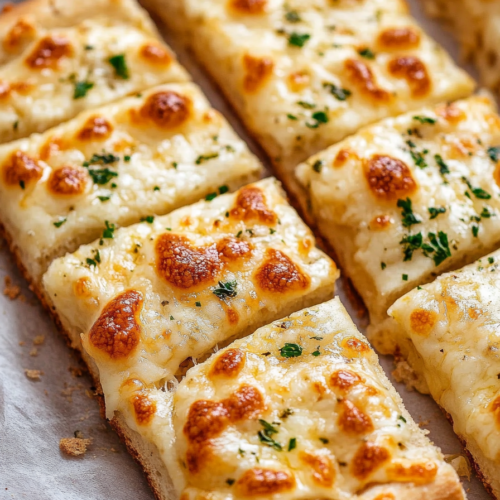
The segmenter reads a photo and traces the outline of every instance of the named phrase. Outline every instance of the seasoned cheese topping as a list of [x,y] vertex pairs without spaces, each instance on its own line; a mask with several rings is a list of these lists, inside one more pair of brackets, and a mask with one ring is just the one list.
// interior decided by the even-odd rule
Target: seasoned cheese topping
[[492,480],[495,491],[500,491],[500,480],[496,471],[500,470],[500,367],[498,329],[500,318],[500,252],[497,251],[458,271],[443,275],[430,284],[414,290],[400,299],[390,308],[389,313],[397,322],[401,344],[411,344],[414,368],[424,378],[433,397],[453,418],[454,430],[466,443],[480,465],[485,465],[484,473]]
[[385,319],[388,307],[404,293],[442,272],[470,262],[500,245],[500,121],[490,101],[482,97],[474,97],[457,103],[423,109],[368,127],[337,145],[317,155],[298,167],[297,175],[309,194],[312,213],[320,225],[322,232],[334,248],[370,311],[372,324]]
[[449,100],[469,95],[473,83],[422,30],[407,13],[402,1],[383,2],[376,0],[331,2],[326,0],[234,0],[157,0],[152,2],[175,30],[178,16],[171,15],[173,7],[183,12],[188,25],[195,34],[190,41],[209,70],[232,99],[255,134],[259,136],[275,161],[292,167],[312,154],[345,137],[367,123],[431,103]]
[[[336,299],[313,308],[301,311],[265,327],[219,351],[202,364],[191,369],[177,388],[170,403],[173,420],[167,433],[164,417],[156,416],[142,433],[165,449],[163,456],[182,499],[203,499],[270,498],[276,496],[280,498],[365,499],[388,499],[405,498],[405,491],[420,492],[425,498],[434,499],[434,488],[447,477],[447,499],[464,499],[457,477],[411,419],[378,364],[377,356],[356,329],[340,302]],[[140,394],[161,400],[157,392],[138,388]]]
[[[107,221],[117,227],[139,222],[140,218],[166,213],[180,206],[236,188],[259,177],[261,166],[219,113],[211,108],[196,86],[187,83],[163,85],[105,107],[85,112],[73,120],[43,134],[0,146],[0,193],[3,203],[2,219],[23,256],[23,260],[33,276],[39,278],[52,259],[100,237]],[[252,212],[244,212],[249,218]]]
[[76,115],[81,111],[105,104],[135,92],[139,92],[161,83],[187,81],[188,77],[168,48],[152,34],[119,21],[105,18],[97,18],[84,21],[75,26],[39,32],[20,54],[0,68],[0,141],[4,142],[36,132],[41,132]]
[[158,386],[179,372],[180,365],[189,357],[195,359],[207,353],[219,343],[246,333],[305,304],[314,304],[331,297],[338,272],[333,262],[315,247],[313,235],[285,200],[275,180],[269,179],[245,187],[234,194],[221,196],[180,209],[167,216],[147,218],[140,224],[118,230],[110,223],[103,224],[101,239],[53,262],[44,278],[44,286],[65,328],[77,335],[81,333],[84,347],[97,364],[105,395],[107,412],[110,417],[121,402],[120,389],[130,378],[147,387]]

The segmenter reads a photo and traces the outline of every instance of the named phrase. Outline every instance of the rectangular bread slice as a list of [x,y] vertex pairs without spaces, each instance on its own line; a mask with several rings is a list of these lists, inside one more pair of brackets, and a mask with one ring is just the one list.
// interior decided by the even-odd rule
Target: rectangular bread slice
[[176,388],[166,393],[159,384],[139,382],[132,377],[123,382],[119,406],[122,422],[149,443],[155,443],[162,461],[166,466],[178,497],[188,500],[254,498],[380,500],[463,500],[465,496],[456,473],[410,417],[398,395],[380,367],[377,356],[357,330],[338,298],[321,305],[300,311],[264,327],[219,351],[206,361],[190,369]]
[[459,0],[422,0],[427,11],[431,16],[440,18],[447,22],[453,34],[459,40],[464,57],[471,60],[476,64],[480,74],[481,83],[498,93],[500,88],[500,5],[497,1]]
[[387,310],[400,296],[417,286],[430,281],[443,272],[461,267],[500,246],[500,121],[493,103],[485,97],[473,97],[466,100],[430,107],[383,121],[360,131],[342,142],[313,157],[298,167],[297,174],[308,195],[305,201],[322,234],[334,249],[341,265],[363,299],[370,313],[369,335],[375,346],[383,353],[395,353],[398,349],[397,341],[391,336]]
[[479,475],[487,488],[496,498],[500,498],[500,369],[498,326],[500,319],[500,252],[497,251],[458,271],[442,275],[432,283],[415,289],[400,299],[389,309],[401,347],[401,351],[413,370],[413,380],[406,380],[418,388],[429,391],[453,422],[454,429],[472,456]]
[[448,56],[415,22],[408,14],[404,2],[396,0],[388,2],[374,0],[333,2],[324,0],[147,0],[146,4],[156,11],[172,30],[188,33],[188,41],[198,58],[219,85],[273,161],[279,175],[294,193],[296,185],[292,170],[300,161],[344,138],[366,124],[432,103],[451,100],[469,95],[473,87],[471,79],[461,70],[456,67]]
[[0,218],[13,248],[29,278],[39,284],[43,273],[52,260],[100,237],[107,228],[131,225],[145,217],[164,214],[207,196],[234,189],[259,178],[262,167],[220,114],[211,107],[197,86],[189,82],[159,86],[98,109],[87,111],[70,121],[42,134],[0,146]]
[[85,2],[37,0],[19,5],[0,17],[0,105],[0,143],[45,130],[77,115],[81,111],[99,106],[162,83],[188,81],[189,77],[170,51],[159,38],[145,12],[133,0],[100,0],[83,11]]
[[316,248],[312,233],[286,201],[275,179],[267,179],[244,187],[234,194],[228,194],[179,209],[166,216],[152,218],[136,225],[120,229],[53,262],[43,279],[44,298],[74,345],[79,346],[81,333],[84,347],[97,367],[104,392],[108,418],[112,417],[119,401],[120,387],[131,373],[145,384],[168,379],[185,371],[184,362],[189,357],[195,362],[217,345],[252,332],[259,326],[303,307],[316,304],[332,297],[338,272],[334,262]]

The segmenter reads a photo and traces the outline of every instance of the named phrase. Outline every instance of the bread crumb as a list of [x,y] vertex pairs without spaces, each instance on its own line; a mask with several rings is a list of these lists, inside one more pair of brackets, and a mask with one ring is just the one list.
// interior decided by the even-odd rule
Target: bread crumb
[[33,340],[33,344],[37,346],[41,345],[44,343],[45,339],[45,335],[37,335]]
[[21,341],[19,343],[20,346],[24,346],[26,343],[27,342]]
[[21,289],[19,286],[15,285],[12,284],[12,280],[9,276],[5,276],[4,281],[5,284],[3,292],[5,296],[7,296],[10,300],[14,300],[18,298],[19,297],[21,293]]
[[30,356],[34,357],[38,356],[38,349],[35,347],[31,349],[29,353]]
[[91,439],[75,438],[62,438],[59,443],[59,447],[62,452],[68,455],[73,456],[80,456],[86,454],[87,448],[91,443]]
[[78,367],[71,366],[70,365],[69,370],[73,377],[77,378],[78,377],[82,377],[83,375],[83,369]]
[[28,378],[34,380],[40,380],[41,375],[43,375],[43,373],[41,370],[25,369],[25,373]]

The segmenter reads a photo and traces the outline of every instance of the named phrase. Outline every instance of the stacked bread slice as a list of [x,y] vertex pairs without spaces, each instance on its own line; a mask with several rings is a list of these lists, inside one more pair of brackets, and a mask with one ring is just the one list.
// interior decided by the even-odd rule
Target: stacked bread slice
[[[339,272],[334,262],[316,246],[314,235],[290,205],[276,179],[259,180],[263,167],[204,96],[160,39],[146,15],[132,0],[99,0],[89,10],[57,0],[34,0],[1,15],[0,98],[6,103],[0,114],[0,138],[7,143],[0,145],[0,223],[22,270],[70,343],[79,349],[100,389],[107,416],[145,470],[158,499],[318,498],[372,500],[465,498],[458,476],[416,425],[379,366],[375,353],[356,329],[339,300],[330,301]],[[474,83],[414,21],[401,1],[149,0],[174,31],[185,31],[197,54],[271,158],[289,193],[332,248],[367,304],[371,317],[371,337],[380,350],[416,358],[409,336],[385,311],[405,292],[500,247],[497,165],[500,120],[488,99],[480,97],[449,103],[470,94]],[[477,463],[495,491],[491,469]]]

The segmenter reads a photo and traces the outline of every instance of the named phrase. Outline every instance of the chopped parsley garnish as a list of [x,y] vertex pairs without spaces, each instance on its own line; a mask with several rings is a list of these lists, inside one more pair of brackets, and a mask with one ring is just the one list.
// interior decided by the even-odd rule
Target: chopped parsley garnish
[[174,318],[171,314],[170,316],[170,320],[174,320]]
[[367,59],[375,59],[375,55],[373,51],[371,49],[367,48],[362,48],[364,49],[358,50],[358,54],[363,57]]
[[25,187],[25,182],[24,180],[20,180],[19,183],[19,184],[22,190],[23,189],[24,191]]
[[291,343],[285,343],[284,347],[280,348],[280,353],[282,357],[288,358],[297,357],[301,355],[303,350],[303,348],[297,344]]
[[286,419],[286,418],[294,413],[292,409],[288,408],[284,410],[279,417],[281,419]]
[[211,201],[217,197],[217,193],[216,192],[212,192],[212,193],[207,194],[205,198],[206,201]]
[[90,267],[95,266],[93,267],[97,267],[97,263],[94,259],[88,258],[86,260],[87,265]]
[[286,12],[285,17],[286,20],[291,23],[296,23],[301,21],[301,19],[300,15],[297,11],[293,10],[289,10],[291,11]]
[[19,120],[16,120],[13,124],[13,130],[17,131],[19,126]]
[[106,220],[105,223],[106,228],[104,230],[102,236],[102,238],[109,239],[113,239],[113,234],[116,228],[114,224]]
[[154,216],[150,215],[143,217],[139,220],[142,222],[146,222],[150,224],[152,224],[154,221]]
[[118,176],[118,173],[107,168],[99,169],[88,169],[89,173],[92,179],[95,184],[102,185],[106,184],[113,178]]
[[479,229],[479,225],[477,224],[472,224],[472,226],[471,228],[473,236],[476,237],[478,236]]
[[310,339],[319,340],[317,341],[323,340],[323,337],[317,336],[312,336],[314,337],[310,337]]
[[160,187],[158,186],[156,186],[152,189],[155,191],[160,191]]
[[220,196],[221,195],[226,193],[230,190],[229,189],[227,185],[223,185],[218,188]]
[[382,270],[386,269],[387,265],[385,262],[381,262],[381,270]]
[[320,355],[321,354],[320,350],[320,346],[318,346],[316,351],[312,352],[312,355],[316,357]]
[[398,419],[405,423],[407,423],[407,421],[401,414],[400,416],[399,414]]
[[488,257],[488,260],[489,264],[493,264],[495,260],[494,257]]
[[324,444],[328,444],[329,442],[329,440],[327,438],[321,437],[318,439]]
[[[404,236],[400,243],[404,245],[403,249],[404,257],[404,261],[411,261],[414,251],[419,249],[422,247],[423,239],[422,235],[423,234],[419,233],[414,235],[408,235]],[[381,268],[385,270],[385,262],[383,267]]]
[[404,281],[408,281],[408,275],[406,274],[402,274],[402,280]]
[[439,167],[440,173],[442,175],[451,173],[447,165],[439,154],[435,154],[434,157],[434,158],[436,162]]
[[282,447],[280,443],[276,442],[272,437],[272,435],[278,433],[278,429],[277,429],[266,421],[262,419],[259,419],[259,423],[262,425],[263,429],[262,431],[258,431],[258,436],[261,442],[277,450],[278,451],[282,451]]
[[74,83],[74,89],[73,98],[75,99],[79,99],[85,97],[88,91],[92,89],[94,87],[94,83],[87,81],[80,81]]
[[300,34],[294,32],[289,35],[288,40],[288,44],[291,46],[302,48],[309,39],[310,39],[311,35],[309,34]]
[[212,153],[214,154],[202,155],[198,156],[194,163],[197,165],[199,165],[206,161],[219,157],[219,153]]
[[444,213],[446,212],[446,208],[444,207],[430,207],[429,206],[428,211],[430,215],[430,219],[434,219],[438,217],[439,215]]
[[217,296],[218,298],[222,299],[228,297],[235,297],[237,294],[236,287],[237,289],[237,281],[229,281],[225,283],[221,281],[218,282],[218,286],[213,290],[213,294]]
[[297,104],[305,109],[314,109],[316,106],[316,104],[307,102],[305,101],[298,101]]
[[411,199],[407,197],[406,200],[398,199],[397,204],[398,207],[403,209],[401,213],[403,226],[408,228],[413,225],[421,223],[421,219],[416,215],[413,212]]
[[243,231],[241,229],[236,235],[237,239],[238,238],[242,235]]
[[195,301],[195,306],[197,307],[201,307],[201,302],[197,301],[196,303]]
[[288,446],[288,450],[289,452],[296,448],[297,442],[296,438],[290,438]]
[[312,166],[312,168],[315,172],[320,173],[324,164],[324,161],[322,160],[316,160]]
[[88,258],[86,260],[87,266],[88,264],[90,268],[92,266],[97,267],[97,264],[101,262],[101,259],[100,254],[98,250],[95,251],[94,259]]
[[306,126],[313,129],[318,128],[320,124],[324,124],[328,123],[329,119],[327,114],[323,111],[319,111],[312,114],[312,119],[315,121],[311,123],[306,122]]
[[113,67],[115,71],[116,76],[122,79],[129,79],[129,73],[127,65],[124,54],[119,54],[109,58],[108,61]]
[[495,146],[497,147],[489,147],[487,150],[487,152],[490,158],[493,162],[498,162],[500,158],[500,146]]
[[111,153],[104,153],[102,154],[93,154],[90,160],[84,162],[83,164],[84,168],[94,164],[105,165],[112,164],[119,161],[119,157],[114,155]]
[[231,486],[235,483],[235,479],[229,478],[226,481],[226,483],[230,486]]
[[124,161],[126,162],[130,162],[131,158],[131,156],[129,155],[125,155],[124,157]]
[[423,124],[434,124],[438,121],[436,119],[429,117],[418,115],[417,116],[413,116],[413,120],[415,120]]
[[469,188],[476,198],[481,199],[490,199],[491,195],[487,192],[481,188],[478,187],[476,188],[473,187],[470,182],[466,177],[462,177],[462,180],[467,184]]
[[276,233],[276,230],[272,228],[270,228],[270,232],[271,236],[272,234]]
[[111,196],[98,196],[98,199],[102,202],[104,202],[109,201],[110,197]]
[[336,99],[340,101],[344,101],[353,94],[350,90],[342,88],[336,85],[329,83],[324,83],[323,86],[324,88],[328,88],[330,92]]
[[451,252],[449,246],[447,234],[440,230],[437,235],[431,232],[428,233],[428,238],[430,242],[430,245],[422,245],[422,249],[427,257],[430,252],[432,254],[431,257],[433,259],[436,266],[440,265],[446,258],[451,257]]
[[58,221],[53,223],[53,225],[57,228],[61,227],[66,221],[67,219],[65,218],[63,218]]
[[484,206],[482,211],[480,215],[480,217],[485,218],[490,218],[495,215],[495,213],[490,211],[488,207]]
[[429,152],[428,151],[427,149],[422,150],[421,152],[416,149],[416,144],[412,141],[410,140],[406,141],[406,142],[410,149],[410,154],[416,166],[422,169],[428,167],[427,163],[425,159],[425,155]]
[[287,118],[290,120],[291,120],[295,121],[299,119],[294,115],[291,114],[287,114]]

